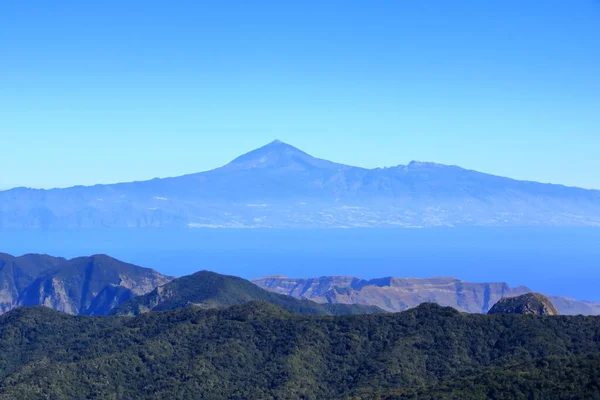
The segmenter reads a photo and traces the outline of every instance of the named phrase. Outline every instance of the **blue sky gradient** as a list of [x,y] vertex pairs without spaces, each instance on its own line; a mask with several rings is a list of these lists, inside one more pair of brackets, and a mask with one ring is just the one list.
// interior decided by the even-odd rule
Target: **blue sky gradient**
[[600,189],[600,0],[478,1],[106,1],[6,2],[0,6],[0,145],[3,155],[0,188],[19,186],[52,187],[137,180],[178,175],[219,167],[240,154],[278,138],[322,158],[367,167],[402,165],[414,159],[451,164],[511,177]]

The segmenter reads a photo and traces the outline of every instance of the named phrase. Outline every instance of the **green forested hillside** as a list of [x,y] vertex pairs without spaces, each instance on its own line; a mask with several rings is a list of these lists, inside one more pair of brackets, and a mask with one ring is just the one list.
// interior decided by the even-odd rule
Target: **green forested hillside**
[[261,288],[249,281],[238,277],[219,274],[211,271],[200,271],[193,274],[176,279],[163,286],[158,288],[147,294],[133,298],[113,310],[112,315],[138,315],[148,311],[161,311],[193,306],[204,308],[216,308],[237,305],[252,301],[262,301],[270,303],[296,313],[311,315],[365,314],[385,312],[376,306],[344,304],[321,304],[308,300],[302,300],[289,296],[273,293]]
[[452,399],[511,398],[556,399],[571,398],[592,399],[598,397],[598,380],[600,344],[600,318],[520,315],[471,315],[429,304],[402,313],[334,316],[305,316],[291,313],[271,304],[252,301],[243,305],[220,309],[183,308],[170,311],[146,313],[137,317],[97,317],[71,316],[41,307],[17,309],[0,317],[0,399],[277,399],[374,399],[379,398]]
[[563,400],[600,399],[600,354],[596,353],[585,355],[553,356],[517,363],[510,363],[506,366],[486,368],[481,372],[473,371],[462,377],[449,379],[439,384],[407,392],[393,391],[384,392],[382,398],[390,398],[430,400],[454,399],[459,400],[493,399],[497,400],[530,399],[559,399]]

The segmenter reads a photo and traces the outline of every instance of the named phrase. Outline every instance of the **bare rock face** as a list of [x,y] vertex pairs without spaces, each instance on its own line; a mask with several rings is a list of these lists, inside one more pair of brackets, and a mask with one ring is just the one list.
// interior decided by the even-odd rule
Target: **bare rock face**
[[21,306],[34,306],[41,305],[71,314],[98,315],[107,315],[112,309],[135,296],[147,293],[159,286],[167,283],[173,279],[152,270],[125,263],[104,255],[76,258],[70,260],[43,255],[32,254],[19,257],[14,257],[7,254],[0,254],[0,314]]
[[545,315],[552,316],[559,315],[558,311],[547,297],[538,293],[529,293],[516,297],[504,298],[494,305],[487,314],[518,314],[541,315]]
[[461,311],[472,313],[486,313],[492,305],[503,297],[519,295],[531,291],[523,286],[512,288],[506,283],[472,283],[449,277],[427,278],[400,278],[390,277],[367,280],[352,277],[340,276],[329,276],[306,279],[297,279],[278,276],[272,276],[253,280],[254,283],[265,289],[299,298],[304,298],[323,303],[332,303],[374,305],[390,312],[397,312],[416,307],[423,303],[434,303],[444,306],[449,306]]
[[[390,277],[367,280],[348,276],[326,276],[315,278],[290,278],[278,275],[254,279],[254,283],[263,288],[277,293],[289,295],[298,298],[304,298],[321,303],[374,305],[390,312],[397,312],[416,307],[420,304],[428,302],[451,307],[464,312],[486,314],[500,299],[518,296],[532,291],[524,286],[513,287],[501,282],[473,283],[449,277],[429,278],[400,278]],[[564,315],[600,315],[600,303],[582,301],[560,296],[548,296],[557,309]]]

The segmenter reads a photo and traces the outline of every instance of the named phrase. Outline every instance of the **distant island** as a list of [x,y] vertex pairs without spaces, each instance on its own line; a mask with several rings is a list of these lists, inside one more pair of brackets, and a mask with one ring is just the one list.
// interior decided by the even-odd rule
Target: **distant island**
[[265,146],[241,156],[221,168],[179,177],[137,182],[46,190],[17,188],[0,192],[0,228],[38,229],[99,228],[182,228],[312,228],[486,226],[600,226],[600,191],[515,180],[447,165],[416,161],[388,168],[365,169],[316,158],[286,143],[275,141]]

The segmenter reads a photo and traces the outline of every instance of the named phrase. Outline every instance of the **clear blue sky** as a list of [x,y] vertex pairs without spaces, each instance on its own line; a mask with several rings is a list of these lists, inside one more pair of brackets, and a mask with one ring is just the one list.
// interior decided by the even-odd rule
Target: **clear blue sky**
[[2,151],[1,189],[16,186],[49,187],[137,180],[195,172],[217,167],[245,152],[278,138],[315,155],[345,163],[369,167],[405,164],[414,159],[454,164],[500,175],[600,189],[600,0],[410,1],[88,1],[4,1],[0,6],[0,147]]

